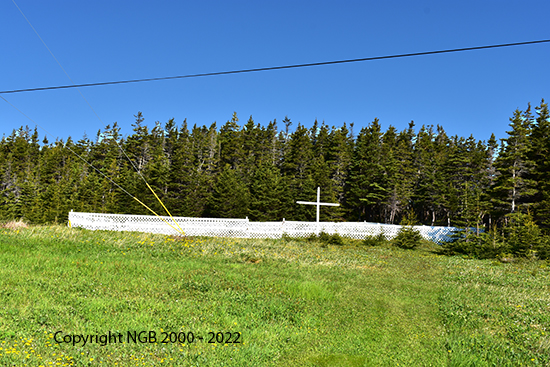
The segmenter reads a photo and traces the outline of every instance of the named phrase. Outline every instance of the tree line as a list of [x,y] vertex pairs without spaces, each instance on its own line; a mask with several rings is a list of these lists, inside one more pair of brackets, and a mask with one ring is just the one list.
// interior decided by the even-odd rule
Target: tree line
[[297,200],[315,200],[317,186],[321,187],[321,201],[339,203],[341,207],[326,207],[321,209],[321,221],[363,221],[387,223],[398,223],[412,212],[420,224],[468,227],[479,231],[507,225],[518,212],[529,216],[537,227],[547,234],[550,228],[550,118],[547,104],[542,100],[539,107],[513,111],[506,137],[498,142],[493,134],[486,142],[472,137],[448,136],[442,126],[422,126],[416,130],[413,121],[402,132],[391,126],[384,132],[377,118],[354,135],[353,124],[331,127],[316,121],[310,129],[285,118],[280,126],[274,120],[263,126],[250,117],[241,127],[236,113],[220,128],[215,124],[189,127],[186,120],[180,126],[172,119],[148,129],[141,112],[136,113],[132,133],[125,137],[116,122],[99,130],[93,139],[40,140],[38,130],[25,127],[18,128],[0,141],[0,220],[22,219],[32,223],[66,222],[69,211],[140,214],[152,214],[131,197],[135,197],[160,214],[164,214],[162,207],[148,189],[146,180],[174,215],[196,217],[248,218],[256,221],[315,220],[315,208],[296,204]]

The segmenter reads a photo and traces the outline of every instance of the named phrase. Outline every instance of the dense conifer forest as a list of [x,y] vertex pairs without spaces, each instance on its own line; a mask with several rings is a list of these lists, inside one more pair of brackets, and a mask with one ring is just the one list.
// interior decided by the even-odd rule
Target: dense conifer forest
[[[165,213],[131,164],[143,175],[175,216],[248,218],[255,221],[296,220],[315,220],[315,208],[295,204],[296,200],[314,200],[317,186],[322,188],[322,201],[340,203],[341,207],[323,208],[320,216],[322,221],[364,221],[399,224],[407,213],[414,212],[419,224],[467,227],[490,232],[492,228],[504,228],[512,223],[530,223],[547,234],[550,229],[550,119],[547,103],[543,100],[538,107],[513,111],[506,138],[498,142],[493,135],[487,142],[472,137],[448,136],[442,126],[415,126],[412,121],[407,129],[400,131],[391,126],[384,132],[377,118],[359,131],[353,131],[353,124],[331,127],[316,121],[309,129],[286,118],[280,123],[273,121],[264,126],[251,119],[240,125],[236,112],[223,126],[189,126],[185,120],[180,126],[172,119],[165,123],[157,122],[151,130],[145,125],[142,113],[138,111],[130,134],[121,131],[116,122],[97,132],[95,137],[50,141],[28,127],[18,128],[0,141],[0,220],[22,219],[31,223],[65,222],[70,211],[142,214],[151,213],[105,178],[105,175],[159,213]],[[84,159],[103,173],[87,165]]]

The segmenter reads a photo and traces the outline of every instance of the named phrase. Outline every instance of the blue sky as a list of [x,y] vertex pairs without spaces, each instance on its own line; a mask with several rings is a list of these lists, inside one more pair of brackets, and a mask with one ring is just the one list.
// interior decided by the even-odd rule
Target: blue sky
[[[200,73],[346,59],[536,40],[550,38],[550,2],[546,1],[311,1],[61,1],[15,0],[75,83],[85,83]],[[538,106],[542,98],[550,99],[550,75],[548,71],[550,48],[549,43],[536,45],[298,69],[123,85],[80,88],[83,94],[100,117],[100,121],[75,89],[32,92],[2,95],[9,101],[56,137],[79,139],[86,133],[92,138],[100,128],[117,120],[124,135],[130,134],[135,113],[142,111],[148,126],[174,118],[179,125],[185,117],[190,125],[209,125],[215,121],[221,127],[236,111],[243,125],[250,116],[264,126],[276,118],[281,130],[284,117],[309,127],[316,119],[331,126],[354,122],[356,132],[377,117],[385,130],[390,124],[401,130],[413,119],[417,126],[441,124],[448,134],[487,140],[491,133],[503,139],[514,109],[526,109],[528,102]],[[1,76],[0,91],[71,83],[11,1],[0,1]],[[24,125],[35,126],[4,101],[0,100],[0,136]]]

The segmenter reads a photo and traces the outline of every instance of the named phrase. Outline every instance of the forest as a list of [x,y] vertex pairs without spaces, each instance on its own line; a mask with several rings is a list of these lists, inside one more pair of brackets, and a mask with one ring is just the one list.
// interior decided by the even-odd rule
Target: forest
[[506,137],[499,142],[493,134],[487,142],[472,137],[448,136],[442,126],[416,126],[412,121],[406,130],[399,131],[392,126],[383,132],[378,118],[355,133],[353,124],[331,127],[316,121],[310,129],[285,118],[280,126],[275,119],[264,126],[249,118],[241,127],[236,113],[223,125],[188,126],[186,119],[180,126],[172,119],[164,123],[158,122],[151,129],[145,126],[142,112],[136,113],[132,132],[125,136],[116,122],[98,131],[95,137],[50,141],[45,137],[41,138],[36,128],[20,127],[0,140],[0,220],[23,220],[30,223],[61,223],[67,221],[68,211],[139,214],[152,214],[131,197],[135,197],[160,214],[165,212],[146,186],[146,180],[174,215],[196,217],[248,218],[254,221],[315,220],[315,208],[294,203],[298,200],[314,200],[317,186],[321,186],[321,200],[342,205],[321,210],[321,221],[362,221],[399,224],[408,214],[413,213],[418,224],[475,228],[475,233],[496,231],[515,223],[525,227],[526,223],[545,234],[550,233],[550,118],[547,104],[543,99],[538,107],[513,111]]

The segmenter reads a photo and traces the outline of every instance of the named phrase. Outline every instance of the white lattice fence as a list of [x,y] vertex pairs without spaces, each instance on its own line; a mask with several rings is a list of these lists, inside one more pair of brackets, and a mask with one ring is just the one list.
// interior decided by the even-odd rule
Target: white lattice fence
[[[397,225],[381,224],[362,222],[322,222],[318,223],[314,222],[285,221],[279,222],[251,222],[247,219],[190,218],[184,217],[174,217],[177,223],[187,236],[235,237],[240,238],[281,238],[283,234],[293,237],[305,237],[322,232],[332,234],[336,233],[349,238],[360,239],[381,234],[388,239],[395,237],[402,226]],[[162,217],[138,215],[108,214],[69,212],[69,226],[95,230],[130,231],[178,235],[177,227],[170,217]],[[440,242],[447,242],[450,234],[457,228],[449,227],[414,226],[424,238]]]

